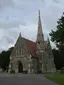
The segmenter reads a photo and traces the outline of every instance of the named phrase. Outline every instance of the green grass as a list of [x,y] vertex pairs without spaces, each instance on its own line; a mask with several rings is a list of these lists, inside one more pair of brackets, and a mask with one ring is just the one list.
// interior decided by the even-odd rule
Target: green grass
[[0,72],[0,74],[9,74],[6,72]]
[[52,80],[57,83],[61,85],[64,85],[64,74],[62,73],[63,74],[56,72],[58,73],[46,74],[45,73],[45,77],[50,80]]

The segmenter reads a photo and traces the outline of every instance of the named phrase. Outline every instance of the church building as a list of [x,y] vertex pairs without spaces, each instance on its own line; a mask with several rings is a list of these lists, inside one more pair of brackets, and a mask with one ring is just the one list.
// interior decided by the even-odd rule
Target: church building
[[36,42],[34,42],[25,38],[21,36],[21,32],[17,40],[13,50],[10,56],[9,71],[10,73],[10,71],[14,71],[16,73],[21,73],[25,72],[30,73],[40,73],[51,72],[55,72],[56,70],[54,62],[54,60],[52,52],[50,43],[49,38],[46,42],[44,39],[44,35],[42,29],[42,25],[40,16],[40,12],[39,10],[38,17],[38,26],[37,37]]

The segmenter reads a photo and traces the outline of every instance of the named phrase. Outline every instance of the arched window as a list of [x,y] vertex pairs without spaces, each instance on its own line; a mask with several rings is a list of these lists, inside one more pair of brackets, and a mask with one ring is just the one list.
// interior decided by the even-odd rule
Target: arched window
[[21,55],[23,55],[23,49],[21,49]]
[[18,50],[16,50],[16,57],[18,54]]
[[17,49],[16,52],[16,56],[19,56],[20,54],[20,49]]
[[19,52],[21,56],[21,49],[19,49]]

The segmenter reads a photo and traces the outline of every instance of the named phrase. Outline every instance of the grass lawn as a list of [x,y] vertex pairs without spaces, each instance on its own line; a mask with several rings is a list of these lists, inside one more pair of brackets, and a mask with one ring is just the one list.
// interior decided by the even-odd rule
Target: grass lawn
[[62,74],[57,72],[57,73],[45,74],[45,76],[47,79],[52,80],[60,85],[64,85],[64,74],[62,72]]
[[0,72],[0,74],[9,74],[6,72]]

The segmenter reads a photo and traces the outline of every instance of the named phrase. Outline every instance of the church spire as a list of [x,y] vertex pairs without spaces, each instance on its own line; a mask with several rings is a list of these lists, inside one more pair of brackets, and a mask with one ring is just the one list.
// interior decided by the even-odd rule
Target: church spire
[[44,49],[44,35],[42,29],[42,27],[40,15],[40,11],[38,11],[38,26],[37,39],[36,41],[37,45],[37,49]]
[[40,15],[40,9],[38,12],[38,34],[43,34],[42,29],[42,27]]
[[37,41],[44,41],[44,37],[42,29],[42,25],[40,15],[40,9],[38,12],[38,28],[37,37]]

